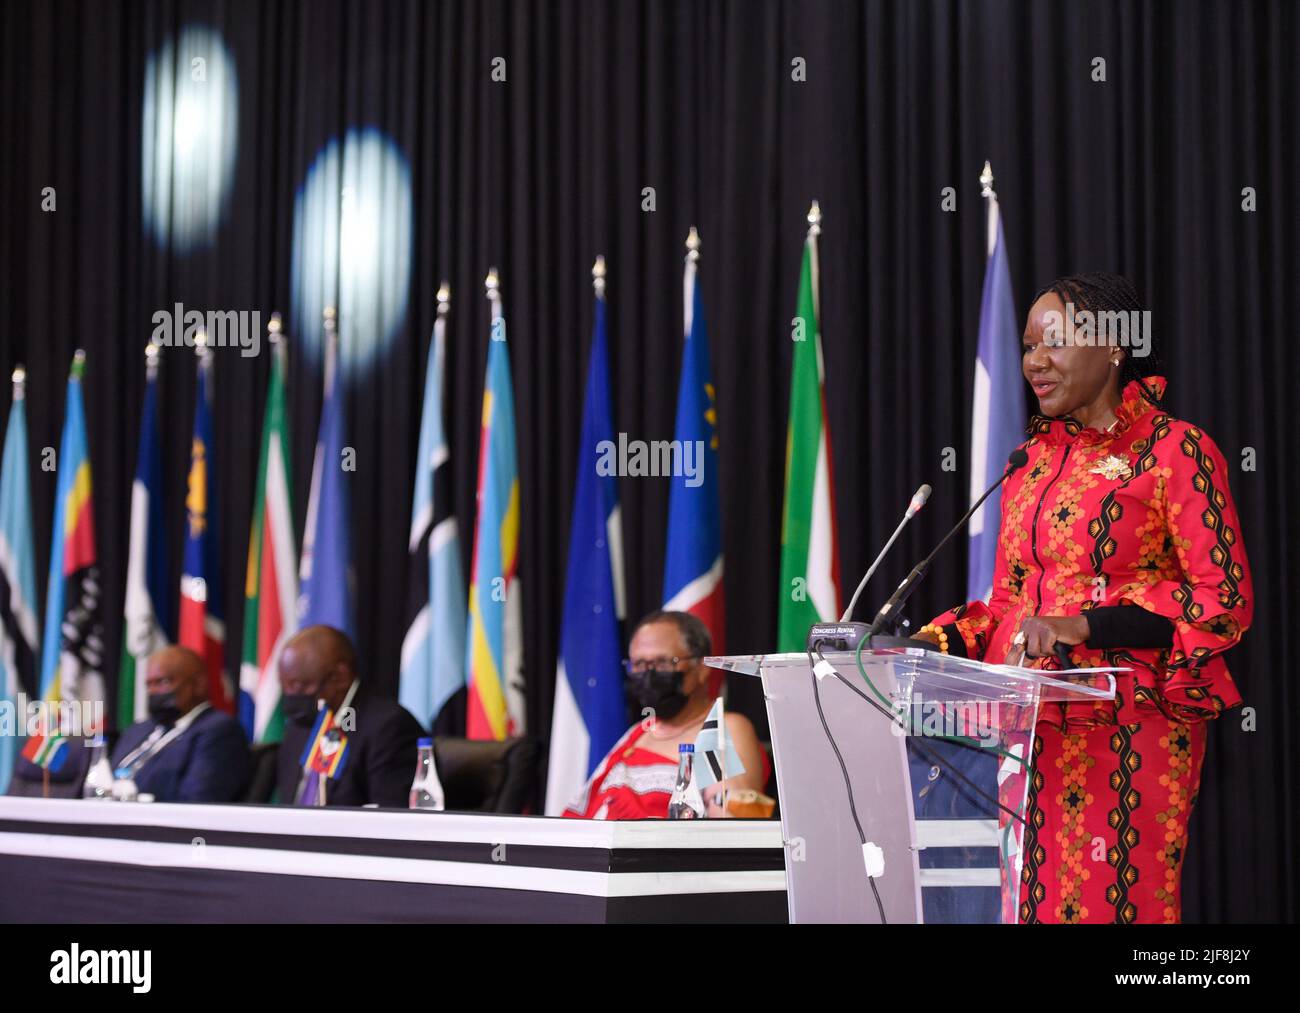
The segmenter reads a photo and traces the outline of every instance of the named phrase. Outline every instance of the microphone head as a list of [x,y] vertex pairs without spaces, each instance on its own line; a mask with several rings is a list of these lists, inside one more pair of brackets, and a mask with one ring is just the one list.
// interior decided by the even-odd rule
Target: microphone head
[[1008,462],[1011,471],[1013,472],[1024,466],[1028,461],[1028,453],[1022,448],[1018,448],[1009,455]]
[[928,484],[922,484],[918,489],[912,498],[906,513],[907,519],[915,515],[928,500],[932,492],[932,487]]

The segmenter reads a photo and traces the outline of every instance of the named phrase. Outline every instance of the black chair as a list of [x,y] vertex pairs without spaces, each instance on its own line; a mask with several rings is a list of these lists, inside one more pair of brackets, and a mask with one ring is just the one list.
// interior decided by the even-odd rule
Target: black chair
[[269,743],[257,743],[250,747],[250,777],[241,798],[244,803],[266,804],[270,802],[277,785],[277,763],[280,744],[275,742]]
[[533,809],[541,747],[538,741],[528,737],[518,737],[501,741],[483,741],[449,737],[437,737],[434,742],[435,762],[445,796],[446,809],[452,811],[470,811],[517,814]]
[[[89,758],[92,751],[81,737],[70,737],[65,750],[67,754],[61,769],[50,773],[48,798],[79,798],[89,766]],[[15,758],[15,764],[7,795],[20,797],[44,797],[44,770],[20,755]]]

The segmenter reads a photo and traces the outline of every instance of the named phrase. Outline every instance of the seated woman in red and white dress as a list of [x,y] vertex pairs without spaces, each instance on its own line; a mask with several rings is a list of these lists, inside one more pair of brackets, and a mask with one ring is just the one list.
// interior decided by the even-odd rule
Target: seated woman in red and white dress
[[[669,801],[675,785],[679,744],[695,742],[715,698],[713,674],[702,662],[712,649],[711,636],[703,622],[690,613],[666,611],[648,614],[635,629],[629,646],[628,687],[644,716],[610,749],[578,796],[565,808],[564,817],[614,820],[666,818]],[[724,815],[715,799],[721,788],[763,790],[770,768],[751,721],[743,715],[726,712],[726,734],[746,769],[703,792],[711,818]]]

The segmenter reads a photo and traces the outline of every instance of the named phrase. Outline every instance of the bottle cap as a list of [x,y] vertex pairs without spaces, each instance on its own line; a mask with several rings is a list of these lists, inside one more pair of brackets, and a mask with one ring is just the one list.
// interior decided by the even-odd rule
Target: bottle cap
[[430,737],[422,737],[417,740],[417,748],[431,748],[433,745],[433,739]]
[[679,753],[693,753],[694,749],[694,745],[691,743],[683,743],[679,745]]

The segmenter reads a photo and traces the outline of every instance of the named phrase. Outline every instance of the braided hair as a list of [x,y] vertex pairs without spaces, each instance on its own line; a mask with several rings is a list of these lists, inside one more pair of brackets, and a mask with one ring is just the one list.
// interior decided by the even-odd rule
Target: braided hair
[[[1055,293],[1067,305],[1096,314],[1100,312],[1142,312],[1145,308],[1133,284],[1124,276],[1108,272],[1091,272],[1058,278],[1036,294],[1033,303],[1049,292]],[[1163,399],[1144,382],[1144,377],[1163,373],[1164,361],[1158,331],[1147,335],[1149,346],[1141,364],[1132,354],[1126,353],[1123,358],[1118,379],[1121,393],[1131,381],[1137,381],[1145,399],[1162,410],[1166,409]]]

